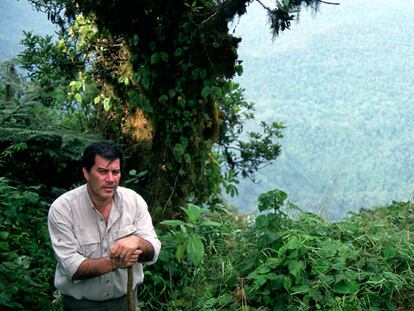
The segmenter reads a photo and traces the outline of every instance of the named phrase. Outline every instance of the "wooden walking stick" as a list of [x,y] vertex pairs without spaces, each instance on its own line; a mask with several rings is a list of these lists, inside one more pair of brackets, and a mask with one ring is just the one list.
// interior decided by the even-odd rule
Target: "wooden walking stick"
[[[127,291],[128,307],[128,311],[136,311],[136,304],[135,306],[136,301],[136,297],[134,297],[135,291],[134,293],[133,284],[133,266],[131,266],[127,268],[127,276],[128,274],[127,283]],[[137,250],[138,254],[138,255],[142,253],[142,250]]]
[[134,294],[133,287],[133,266],[127,268],[128,277],[127,282],[127,291],[128,307],[128,311],[136,311],[135,304]]

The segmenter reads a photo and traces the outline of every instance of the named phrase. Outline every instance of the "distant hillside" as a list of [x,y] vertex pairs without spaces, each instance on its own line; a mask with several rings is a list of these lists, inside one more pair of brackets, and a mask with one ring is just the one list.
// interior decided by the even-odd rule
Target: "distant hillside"
[[243,60],[244,74],[238,81],[246,90],[247,99],[256,103],[258,119],[281,120],[287,127],[282,143],[282,156],[272,165],[259,173],[260,184],[255,185],[248,181],[241,183],[239,198],[232,201],[243,211],[247,212],[256,207],[256,195],[273,188],[280,188],[288,192],[290,200],[306,210],[312,210],[332,219],[341,218],[347,211],[384,204],[393,200],[405,200],[410,198],[414,189],[414,78],[414,36],[411,31],[414,27],[414,1],[369,1],[347,0],[336,6],[321,5],[321,11],[313,17],[307,12],[302,14],[298,24],[293,23],[291,29],[283,33],[272,43],[271,35],[267,32],[266,17],[262,9],[256,5],[248,8],[248,14],[236,23],[236,33],[243,38],[238,55]]
[[53,34],[54,30],[54,26],[48,21],[46,15],[35,11],[27,0],[0,0],[0,61],[4,61],[13,57],[21,51],[23,47],[20,45],[20,41],[23,37],[23,30],[28,31],[33,31],[34,33],[43,35],[48,34]]

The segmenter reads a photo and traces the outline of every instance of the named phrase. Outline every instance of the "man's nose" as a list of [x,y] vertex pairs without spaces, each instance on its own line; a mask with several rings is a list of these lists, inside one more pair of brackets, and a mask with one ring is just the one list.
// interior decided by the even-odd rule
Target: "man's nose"
[[108,172],[106,175],[106,180],[107,182],[111,182],[115,180],[114,174],[112,172]]

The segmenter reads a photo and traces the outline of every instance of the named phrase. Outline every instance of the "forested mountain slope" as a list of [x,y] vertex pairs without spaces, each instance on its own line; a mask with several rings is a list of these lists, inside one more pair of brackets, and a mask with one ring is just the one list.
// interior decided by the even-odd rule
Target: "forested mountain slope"
[[283,121],[287,127],[282,142],[282,156],[271,165],[259,173],[257,185],[246,180],[242,182],[236,203],[241,210],[248,211],[255,206],[257,195],[269,189],[280,188],[288,192],[292,202],[307,210],[311,210],[333,219],[341,218],[346,211],[375,206],[396,200],[411,198],[414,181],[414,125],[413,121],[414,67],[414,35],[411,31],[414,27],[414,1],[368,1],[346,0],[338,6],[321,5],[320,12],[315,15],[302,13],[299,23],[292,23],[291,30],[283,33],[273,41],[270,34],[259,31],[267,21],[264,10],[259,6],[252,6],[235,26],[236,31],[243,39],[239,51],[240,57],[243,61],[244,73],[238,81],[246,90],[247,101],[255,101],[258,119]]

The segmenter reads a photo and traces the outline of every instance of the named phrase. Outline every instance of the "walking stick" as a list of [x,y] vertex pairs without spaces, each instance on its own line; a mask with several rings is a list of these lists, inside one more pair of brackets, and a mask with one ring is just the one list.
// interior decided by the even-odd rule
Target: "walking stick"
[[127,268],[128,279],[127,280],[127,291],[128,307],[128,311],[136,311],[135,307],[135,303],[133,287],[133,266]]

